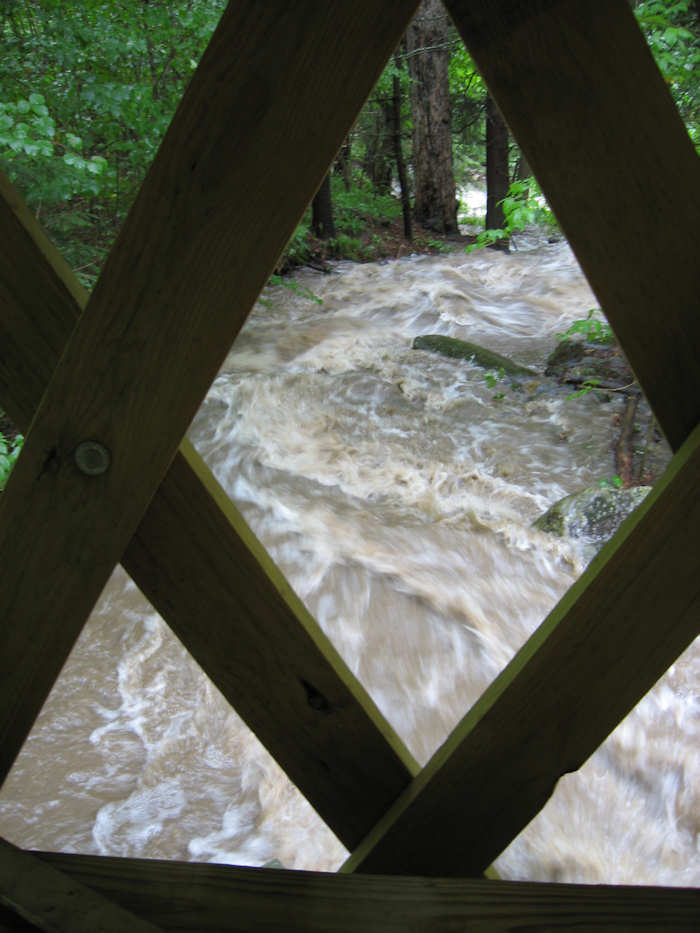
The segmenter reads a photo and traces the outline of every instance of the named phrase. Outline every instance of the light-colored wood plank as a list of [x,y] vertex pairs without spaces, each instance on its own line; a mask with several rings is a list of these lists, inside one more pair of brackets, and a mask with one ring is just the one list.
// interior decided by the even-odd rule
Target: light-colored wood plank
[[480,880],[354,876],[261,869],[240,869],[227,866],[42,854],[41,859],[105,896],[171,931],[250,931],[280,930],[313,933],[434,933],[475,930],[485,933],[515,933],[522,930],[587,931],[696,931],[700,912],[700,891],[675,889],[498,882]]
[[412,784],[341,869],[375,873],[474,875],[484,870],[546,803],[561,776],[577,770],[700,632],[700,494],[700,425],[677,453],[665,474],[637,511],[632,514],[508,666],[489,687]]
[[[414,0],[343,2],[333,4],[272,2],[261,4],[248,0],[228,6],[184,98],[86,308],[52,377],[0,506],[0,561],[3,567],[0,612],[8,634],[0,684],[0,744],[4,774],[15,756],[113,566],[119,560],[177,450],[177,446],[284,245],[415,8]],[[85,476],[75,466],[74,453],[82,441],[98,442],[110,453],[111,467],[101,475]]]
[[[418,767],[276,568],[191,446],[187,444],[174,460],[121,561],[197,661],[347,847],[354,847],[418,771]],[[7,181],[0,176],[0,186],[7,197],[0,200],[0,227],[15,234],[6,241],[6,264],[0,266],[0,287],[8,297],[0,305],[14,352],[0,369],[0,401],[10,386],[22,384],[14,414],[17,424],[25,431],[85,301],[82,290]],[[34,368],[32,381],[21,383],[30,362],[25,350],[47,317],[54,330]],[[23,288],[18,270],[30,271],[35,288]],[[21,261],[14,261],[16,243],[22,251]]]
[[0,903],[31,923],[38,929],[52,933],[124,933],[129,930],[135,933],[157,933],[160,927],[139,917],[42,860],[0,838]]
[[500,109],[528,159],[674,450],[700,420],[700,315],[697,310],[700,292],[700,162],[625,0],[550,0],[534,3],[529,0],[445,0],[450,13]]

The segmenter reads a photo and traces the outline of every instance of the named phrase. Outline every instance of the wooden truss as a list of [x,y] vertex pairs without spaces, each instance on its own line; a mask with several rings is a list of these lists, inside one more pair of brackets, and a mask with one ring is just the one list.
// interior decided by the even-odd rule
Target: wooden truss
[[[90,300],[5,179],[0,200],[0,396],[3,406],[29,436],[0,507],[0,779],[4,779],[112,569],[120,561],[194,657],[352,854],[340,875],[26,853],[4,843],[0,851],[0,929],[91,930],[502,930],[521,927],[698,929],[698,891],[510,883],[478,877],[543,806],[561,776],[579,767],[700,631],[699,533],[700,523],[700,265],[697,253],[700,183],[697,157],[625,0],[448,0],[448,9],[557,215],[676,454],[662,480],[421,771],[299,601],[193,449],[182,437],[291,233],[415,10],[417,0],[231,1],[198,68]],[[97,442],[109,452],[108,468],[91,476],[76,467],[75,450],[84,441]]]

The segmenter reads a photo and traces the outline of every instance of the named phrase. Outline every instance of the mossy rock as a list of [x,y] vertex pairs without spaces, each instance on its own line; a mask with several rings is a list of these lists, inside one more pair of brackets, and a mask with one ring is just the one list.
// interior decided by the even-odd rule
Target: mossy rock
[[467,360],[489,370],[501,370],[508,375],[538,377],[537,372],[516,363],[510,359],[476,344],[442,335],[423,335],[415,338],[412,345],[413,349],[421,349],[437,353],[452,358]]
[[567,338],[561,340],[548,358],[545,371],[545,375],[550,376],[558,376],[572,364],[581,361],[585,355],[585,349],[583,344],[579,341],[574,341]]
[[534,522],[533,526],[542,531],[563,537],[584,538],[603,543],[611,537],[623,521],[643,500],[653,487],[641,486],[623,489],[596,486],[586,488],[560,500]]
[[559,342],[547,360],[545,371],[546,376],[553,377],[564,383],[580,384],[586,380],[603,388],[615,389],[629,386],[635,380],[627,361],[616,344],[602,346],[598,344],[579,341],[566,338]]

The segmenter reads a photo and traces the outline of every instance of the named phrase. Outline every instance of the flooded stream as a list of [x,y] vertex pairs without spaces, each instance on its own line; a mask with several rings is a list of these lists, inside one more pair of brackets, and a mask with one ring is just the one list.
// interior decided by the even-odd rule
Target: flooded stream
[[[191,428],[191,439],[317,620],[416,758],[423,764],[581,572],[586,558],[579,544],[535,531],[530,525],[553,501],[615,473],[611,444],[625,400],[540,392],[526,380],[517,387],[471,364],[410,349],[418,334],[440,333],[480,343],[541,372],[559,334],[597,304],[565,243],[511,253],[452,254],[365,265],[339,264],[331,275],[303,271],[296,279],[322,302],[281,287],[270,289],[243,329]],[[0,833],[21,846],[86,853],[262,864],[276,857],[288,868],[335,870],[346,852],[198,668],[120,568],[110,581],[0,794]],[[696,642],[580,772],[562,779],[551,802],[496,863],[503,877],[518,879],[700,885],[700,653]]]

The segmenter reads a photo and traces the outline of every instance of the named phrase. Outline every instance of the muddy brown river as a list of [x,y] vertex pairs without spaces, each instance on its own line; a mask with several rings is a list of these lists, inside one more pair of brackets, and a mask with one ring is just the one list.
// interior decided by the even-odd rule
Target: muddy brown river
[[[331,275],[303,271],[296,277],[322,304],[282,287],[268,290],[238,338],[191,429],[190,437],[309,609],[416,758],[424,763],[581,572],[587,559],[580,543],[533,531],[530,523],[556,499],[615,473],[611,444],[624,400],[546,394],[493,379],[475,365],[410,349],[415,335],[438,332],[482,344],[541,371],[561,332],[597,304],[565,243],[511,253],[454,254],[364,265],[339,264]],[[344,849],[202,673],[120,568],[105,590],[0,794],[0,833],[21,846],[62,851],[263,865],[274,857],[290,868],[335,870],[346,858]],[[700,648],[695,643],[578,773],[562,778],[550,803],[495,863],[505,879],[700,885]]]

